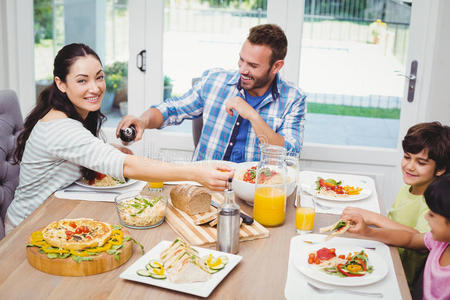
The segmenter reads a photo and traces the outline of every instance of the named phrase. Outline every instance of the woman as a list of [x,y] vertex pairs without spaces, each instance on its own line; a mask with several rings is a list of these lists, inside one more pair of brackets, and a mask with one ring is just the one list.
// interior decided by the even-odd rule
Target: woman
[[82,176],[92,180],[96,171],[122,180],[126,177],[146,181],[192,180],[198,182],[211,189],[224,190],[227,178],[233,175],[229,168],[221,167],[229,172],[222,172],[215,168],[196,166],[188,167],[169,164],[123,153],[109,144],[105,143],[97,137],[104,117],[100,111],[101,102],[105,91],[104,75],[101,62],[97,54],[85,44],[71,44],[62,48],[55,57],[53,74],[54,82],[41,93],[38,103],[25,120],[24,129],[19,136],[15,156],[16,161],[20,163],[20,178],[13,202],[9,206],[5,223],[7,231],[18,225],[55,191],[71,184]]

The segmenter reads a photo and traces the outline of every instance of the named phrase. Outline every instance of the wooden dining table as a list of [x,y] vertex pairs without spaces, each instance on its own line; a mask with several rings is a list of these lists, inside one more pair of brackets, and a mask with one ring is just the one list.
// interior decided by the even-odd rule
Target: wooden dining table
[[[85,217],[97,219],[113,224],[120,224],[114,203],[61,199],[52,195],[37,209],[16,228],[0,242],[0,299],[163,299],[193,299],[197,297],[191,295],[119,278],[119,275],[143,255],[138,247],[134,245],[134,252],[128,262],[118,268],[105,273],[81,277],[67,277],[48,274],[33,268],[27,261],[26,250],[27,239],[32,232],[47,225],[53,221],[65,218],[74,218]],[[209,298],[214,299],[283,299],[287,274],[290,239],[295,236],[295,210],[292,197],[287,201],[286,219],[282,226],[268,228],[271,235],[267,238],[241,242],[239,253],[243,259],[212,292]],[[174,240],[178,235],[164,222],[161,226],[146,230],[129,229],[130,235],[144,246],[147,252],[162,240]],[[396,247],[389,248],[401,294],[403,299],[411,299],[405,276]],[[316,214],[314,232],[319,228],[335,222],[340,216],[329,214]],[[252,208],[242,202],[238,201],[243,211],[252,216]]]

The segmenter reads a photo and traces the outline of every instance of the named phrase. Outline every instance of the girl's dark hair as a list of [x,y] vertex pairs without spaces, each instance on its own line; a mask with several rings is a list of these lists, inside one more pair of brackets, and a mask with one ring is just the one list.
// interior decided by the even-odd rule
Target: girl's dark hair
[[436,164],[436,170],[434,171],[445,169],[445,174],[450,172],[450,126],[444,126],[438,122],[430,122],[428,123],[420,123],[413,126],[409,129],[402,143],[403,151],[406,153],[416,154],[427,148],[428,152],[428,157],[434,160]]
[[450,221],[450,174],[444,174],[446,175],[439,176],[428,186],[424,193],[425,200],[430,210],[433,212],[443,216]]
[[[70,118],[80,121],[86,129],[88,129],[94,136],[98,136],[101,125],[106,117],[99,111],[90,112],[84,121],[81,116],[77,111],[65,93],[61,92],[57,87],[54,80],[51,84],[42,91],[38,98],[37,104],[26,118],[24,124],[24,128],[17,138],[17,146],[14,155],[15,162],[19,163],[22,159],[26,143],[36,123],[48,113],[52,109],[60,111],[64,113]],[[81,57],[85,57],[89,55],[93,56],[101,63],[101,61],[97,54],[88,46],[83,44],[73,43],[63,47],[56,55],[54,62],[53,76],[60,78],[61,82],[66,82],[66,78],[72,65]],[[95,172],[81,166],[82,175],[89,180],[94,178]]]

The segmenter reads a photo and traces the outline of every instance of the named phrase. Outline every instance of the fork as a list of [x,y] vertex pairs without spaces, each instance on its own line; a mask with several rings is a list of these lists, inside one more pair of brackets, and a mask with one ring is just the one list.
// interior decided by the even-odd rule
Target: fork
[[368,296],[380,298],[382,298],[385,296],[381,293],[375,292],[367,292],[338,288],[323,288],[315,285],[309,282],[306,283],[314,290],[319,293],[324,294],[335,292],[340,292],[358,295],[364,296]]

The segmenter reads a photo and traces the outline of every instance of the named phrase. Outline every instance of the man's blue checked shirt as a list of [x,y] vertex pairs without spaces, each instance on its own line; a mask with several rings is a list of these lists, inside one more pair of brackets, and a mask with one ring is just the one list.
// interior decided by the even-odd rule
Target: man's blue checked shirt
[[[232,117],[225,111],[225,104],[227,100],[237,96],[245,99],[245,94],[240,85],[240,74],[236,71],[226,71],[222,69],[212,69],[203,73],[201,78],[192,89],[182,96],[169,99],[154,107],[160,110],[164,118],[162,127],[179,124],[185,119],[203,118],[203,127],[201,136],[193,157],[194,160],[221,160],[225,157],[233,161],[233,158],[226,157],[226,153],[230,154],[239,128],[239,116],[235,113]],[[302,147],[304,114],[305,114],[305,96],[293,85],[280,79],[278,74],[272,85],[272,92],[267,94],[266,98],[255,108],[265,122],[277,133],[283,136],[285,140],[284,148],[289,152],[299,153]],[[254,129],[249,125],[244,156],[246,161],[256,161],[260,159],[259,145],[265,141],[257,139]]]

